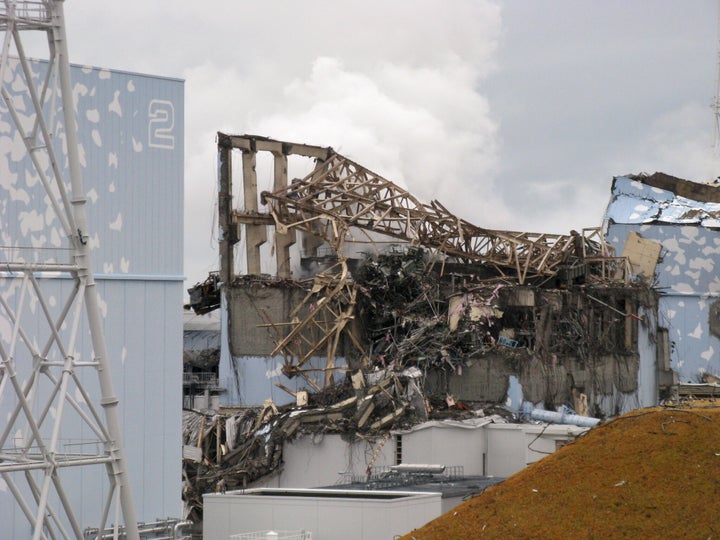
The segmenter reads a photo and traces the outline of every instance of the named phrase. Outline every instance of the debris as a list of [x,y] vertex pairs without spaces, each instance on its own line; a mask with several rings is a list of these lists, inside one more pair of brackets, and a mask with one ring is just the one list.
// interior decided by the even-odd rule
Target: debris
[[218,272],[211,272],[206,280],[198,283],[188,290],[189,296],[189,306],[194,310],[196,314],[206,314],[220,307],[220,289],[219,276]]
[[[298,392],[279,382],[274,384],[293,397],[292,406],[241,411],[224,419],[227,455],[213,456],[211,444],[203,444],[205,458],[201,464],[186,463],[203,483],[225,476],[229,486],[246,484],[275,471],[282,459],[282,442],[303,433],[333,433],[382,439],[390,429],[432,418],[481,414],[475,411],[505,402],[512,374],[525,399],[552,409],[568,403],[584,415],[576,421],[592,424],[623,409],[623,400],[637,396],[640,335],[656,335],[658,298],[649,276],[657,262],[657,245],[638,240],[631,259],[616,256],[597,227],[560,235],[502,231],[480,228],[452,214],[436,200],[425,205],[403,189],[332,150],[257,137],[219,135],[221,230],[221,271],[198,288],[195,306],[216,305],[214,294],[221,281],[227,296],[228,329],[243,328],[227,336],[232,360],[248,355],[283,356],[282,375],[302,378],[307,388]],[[260,194],[265,213],[258,204],[254,154],[270,151],[276,159],[295,154],[316,159],[312,172],[288,184],[286,167],[275,170],[273,191]],[[260,245],[268,239],[268,227],[274,227],[278,278],[260,274]],[[291,279],[288,247],[302,237],[302,267],[314,269],[303,279]],[[242,150],[244,191],[232,188],[232,148]],[[235,248],[243,231],[248,275],[234,274]],[[277,310],[258,306],[258,292],[275,294]],[[263,342],[250,350],[245,332],[262,332]],[[245,195],[244,209],[231,208],[232,193]],[[361,256],[355,244],[358,237],[370,248]],[[319,368],[310,361],[319,357],[326,363]]]

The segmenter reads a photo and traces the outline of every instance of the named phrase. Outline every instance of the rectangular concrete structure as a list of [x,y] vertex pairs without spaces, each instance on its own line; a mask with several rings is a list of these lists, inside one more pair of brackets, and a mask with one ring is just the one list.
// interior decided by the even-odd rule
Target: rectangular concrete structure
[[441,514],[442,505],[440,493],[424,493],[356,490],[350,491],[311,489],[259,489],[216,494],[205,494],[204,502],[203,540],[227,540],[230,535],[261,530],[303,530],[311,532],[313,540],[389,540],[412,531]]

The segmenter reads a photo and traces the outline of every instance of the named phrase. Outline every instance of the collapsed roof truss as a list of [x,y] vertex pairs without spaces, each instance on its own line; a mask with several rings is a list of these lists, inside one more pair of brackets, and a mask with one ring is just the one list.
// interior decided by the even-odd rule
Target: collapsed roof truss
[[[357,288],[348,271],[344,247],[346,241],[352,241],[356,231],[363,231],[371,241],[381,235],[433,250],[441,256],[485,265],[500,275],[521,284],[552,279],[564,266],[587,265],[604,279],[623,280],[628,276],[626,261],[614,257],[598,227],[564,235],[491,230],[478,227],[454,215],[436,200],[425,205],[407,191],[329,148],[295,144],[250,135],[234,136],[218,133],[219,179],[221,282],[232,283],[234,279],[234,245],[240,240],[240,229],[244,226],[248,274],[260,274],[260,245],[267,240],[267,225],[274,225],[274,247],[278,278],[290,278],[289,251],[298,230],[327,242],[337,254],[337,264],[315,276],[313,289],[293,311],[290,321],[266,321],[276,336],[276,346],[272,354],[283,354],[285,374],[306,376],[304,366],[312,356],[326,356],[325,385],[331,383],[341,336],[354,316]],[[274,159],[273,192],[264,191],[257,201],[256,153],[271,152]],[[235,209],[232,204],[232,149],[242,151],[243,210]],[[316,167],[302,179],[287,182],[287,158],[290,154],[316,159]],[[355,355],[365,359],[366,352],[352,331],[348,333]],[[259,202],[267,207],[267,212],[260,212]]]
[[347,233],[350,227],[356,227],[420,245],[466,261],[487,263],[504,272],[512,271],[521,285],[533,277],[552,275],[574,250],[574,236],[501,231],[480,228],[452,214],[437,200],[425,205],[405,190],[343,156],[334,152],[306,177],[272,193],[263,192],[263,200],[268,202],[278,230],[284,232],[294,227],[322,237],[334,248],[339,247],[339,235]]

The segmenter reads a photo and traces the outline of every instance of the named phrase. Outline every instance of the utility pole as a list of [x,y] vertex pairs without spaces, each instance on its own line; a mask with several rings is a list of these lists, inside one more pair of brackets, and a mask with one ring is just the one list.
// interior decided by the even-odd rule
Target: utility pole
[[[22,140],[23,156],[14,155],[13,164],[26,164],[3,172],[18,200],[5,203],[0,216],[0,406],[10,408],[0,424],[0,475],[30,525],[33,540],[69,538],[83,539],[80,501],[102,499],[100,515],[92,516],[94,527],[103,532],[110,518],[115,524],[115,537],[140,539],[123,448],[118,403],[113,387],[99,301],[91,266],[88,223],[78,143],[76,119],[62,0],[0,0],[0,31],[3,35],[0,62],[0,122],[12,141]],[[46,34],[49,55],[46,64],[30,61],[25,55],[24,38]],[[81,493],[85,469],[102,470],[104,492]],[[82,358],[82,339],[89,334],[93,358]],[[52,249],[47,247],[47,238],[53,238]],[[11,534],[6,523],[2,534]]]

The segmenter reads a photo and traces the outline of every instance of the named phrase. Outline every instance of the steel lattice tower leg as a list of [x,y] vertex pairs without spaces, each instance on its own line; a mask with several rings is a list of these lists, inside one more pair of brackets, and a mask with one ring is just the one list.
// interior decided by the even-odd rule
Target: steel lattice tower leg
[[[37,246],[23,246],[11,233],[26,225],[0,223],[0,281],[0,403],[11,408],[0,424],[0,476],[31,525],[34,539],[84,538],[75,503],[78,494],[64,488],[65,475],[92,467],[103,469],[104,487],[102,510],[92,525],[103,531],[111,515],[117,525],[124,521],[127,538],[138,539],[139,535],[122,442],[118,403],[113,386],[98,297],[90,261],[89,235],[78,147],[77,126],[67,50],[62,0],[21,1],[3,0],[0,4],[0,29],[2,33],[0,123],[22,140],[32,173],[18,174],[17,181],[29,183],[28,193],[43,193],[24,203],[35,205],[43,223],[56,225],[63,231],[62,245],[51,254]],[[26,59],[22,36],[46,34],[49,53],[45,73],[38,74],[38,63]],[[79,449],[66,442],[65,427],[69,424],[86,435]],[[81,340],[89,333],[93,358],[80,358]],[[64,301],[57,302],[58,291],[62,291]],[[62,108],[62,122],[54,113]],[[98,499],[98,493],[87,493],[87,497]],[[18,91],[24,92],[24,97],[18,101]]]

